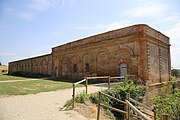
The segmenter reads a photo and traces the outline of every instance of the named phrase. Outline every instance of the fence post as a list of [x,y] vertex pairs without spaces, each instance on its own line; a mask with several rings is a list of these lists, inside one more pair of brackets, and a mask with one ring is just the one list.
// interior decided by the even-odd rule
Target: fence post
[[156,120],[156,108],[155,106],[153,110],[154,114],[154,120]]
[[73,84],[73,107],[74,109],[75,99],[75,84]]
[[88,78],[86,76],[85,81],[86,79],[86,86],[85,84],[86,88],[86,95],[88,92]]
[[[126,103],[126,113],[127,111],[126,115],[126,119],[129,120],[130,118],[130,108],[127,102]],[[126,98],[129,102],[130,96],[130,94],[128,93],[126,93]]]
[[162,120],[168,120],[168,114],[163,114],[162,116]]
[[108,89],[110,89],[110,76],[108,76]]
[[101,97],[101,92],[99,90],[99,92],[98,96],[99,94],[98,99],[98,107],[97,116],[97,120],[99,120],[100,114],[100,109]]

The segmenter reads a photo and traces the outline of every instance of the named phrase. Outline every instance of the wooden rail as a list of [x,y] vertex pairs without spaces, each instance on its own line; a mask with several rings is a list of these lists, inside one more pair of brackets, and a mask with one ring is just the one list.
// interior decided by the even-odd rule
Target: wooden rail
[[82,80],[75,83],[73,83],[73,96],[72,94],[73,100],[73,107],[74,109],[75,99],[75,93],[76,95],[75,90],[76,85],[82,83],[86,81],[86,95],[87,93],[87,79],[86,78]]
[[[151,84],[147,86],[149,87],[161,85],[163,85],[167,83],[172,83],[174,81],[166,81],[164,82]],[[180,80],[177,80],[177,82],[180,82]]]
[[137,101],[131,98],[130,97],[129,101],[134,103],[147,109],[151,111],[153,111],[153,109]]
[[[151,120],[150,118],[139,110],[132,104],[130,103],[132,102],[147,109],[148,110],[153,111],[154,113],[154,120],[156,120],[156,112],[155,108],[153,109],[131,98],[130,97],[128,93],[126,96],[126,100],[124,101],[122,101],[118,99],[107,94],[103,93],[99,91],[98,109],[97,118],[97,120],[99,120],[100,112],[100,106],[116,111],[121,113],[125,114],[125,119],[128,120],[130,119],[130,108],[137,113],[139,113],[137,114],[143,118],[143,119],[147,120]],[[118,79],[125,78],[125,76],[112,77],[108,76],[103,76],[99,77],[87,77],[82,80],[79,81],[75,83],[73,83],[73,96],[72,94],[73,100],[73,107],[74,109],[75,97],[75,89],[76,85],[81,83],[86,82],[85,85],[86,89],[86,93],[87,95],[88,81],[88,80],[95,79],[108,79],[108,90],[110,87],[111,79]],[[107,105],[101,103],[101,97],[102,95],[111,99],[115,100],[119,102],[125,106],[125,111],[117,109]],[[166,114],[162,115],[162,120],[168,120],[168,116],[169,115]],[[129,77],[134,77],[134,75],[126,75]]]
[[138,113],[138,115],[142,117],[143,119],[147,120],[151,120],[149,117],[144,114],[133,105],[127,100],[126,101],[132,110]]
[[120,100],[107,94],[103,93],[99,91],[98,105],[97,119],[98,120],[99,120],[100,114],[100,106],[110,109],[117,112],[122,113],[126,115],[126,119],[127,117],[128,111],[119,110],[119,109],[106,105],[102,104],[101,101],[101,96],[104,96],[114,100],[123,104],[126,106],[127,105],[126,102]]
[[[151,108],[146,106],[141,103],[140,103],[137,101],[131,98],[130,97],[128,93],[126,96],[126,100],[124,101],[122,101],[116,98],[104,93],[99,91],[98,106],[97,120],[99,120],[100,114],[100,108],[101,106],[112,110],[117,112],[125,114],[125,119],[128,120],[130,119],[130,108],[139,115],[142,119],[147,120],[151,120],[151,118],[150,118],[135,107],[130,101],[134,101],[133,102],[146,108],[149,110],[153,110]],[[114,100],[120,103],[122,103],[125,107],[125,111],[121,110],[118,109],[107,105],[102,104],[101,101],[101,96],[105,96],[106,97]]]
[[[111,79],[121,79],[126,77],[124,76],[113,77],[109,76],[101,76],[97,77],[86,77],[82,80],[79,81],[75,83],[73,83],[73,96],[72,94],[73,100],[73,107],[74,109],[75,97],[76,91],[75,93],[76,89],[75,91],[76,87],[76,85],[81,83],[85,82],[85,85],[86,91],[85,91],[87,95],[88,91],[88,80],[97,79],[108,79],[108,89],[110,89]],[[125,75],[128,76],[134,76],[132,75]]]

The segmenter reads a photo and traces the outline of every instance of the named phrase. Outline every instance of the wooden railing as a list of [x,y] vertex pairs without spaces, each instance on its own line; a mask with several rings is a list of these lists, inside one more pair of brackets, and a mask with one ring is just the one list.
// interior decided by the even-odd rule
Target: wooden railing
[[[99,91],[98,104],[97,119],[98,120],[99,120],[100,114],[100,109],[101,105],[102,107],[110,109],[117,112],[122,113],[126,115],[126,118],[128,118],[129,111],[128,111],[127,107],[127,103],[116,98],[104,93]],[[104,96],[114,100],[120,103],[125,105],[126,107],[126,111],[120,110],[116,108],[106,105],[101,103],[101,96]]]
[[[128,93],[126,96],[126,100],[124,101],[122,101],[118,99],[107,94],[103,93],[99,91],[98,109],[97,118],[97,120],[99,120],[100,112],[100,108],[101,106],[118,112],[121,113],[125,114],[125,119],[128,120],[130,119],[130,109],[131,109],[139,115],[137,116],[139,116],[143,119],[148,120],[152,120],[151,118],[146,115],[146,113],[145,113],[141,111],[136,107],[131,103],[133,103],[139,105],[137,106],[141,106],[148,110],[152,111],[153,113],[153,115],[148,114],[149,116],[153,117],[154,120],[156,120],[156,112],[155,108],[153,109],[135,100],[131,98],[130,97]],[[75,91],[76,91],[75,89],[77,84],[81,84],[81,83],[85,82],[86,92],[87,95],[88,91],[88,80],[97,79],[108,79],[108,89],[110,88],[111,80],[112,79],[122,79],[126,77],[124,76],[113,77],[107,76],[103,76],[99,77],[86,77],[82,80],[79,81],[75,83],[73,83],[73,96],[72,94],[73,100],[73,107],[74,109],[75,99]],[[124,110],[120,110],[116,108],[114,108],[112,107],[101,103],[101,97],[102,95],[109,98],[121,103],[124,104],[125,108],[125,112]],[[168,120],[168,116],[167,114],[163,114],[162,116],[162,120]],[[134,77],[134,75],[126,75],[129,77]]]
[[[79,81],[75,83],[73,83],[73,96],[72,94],[73,100],[73,109],[74,107],[75,101],[76,87],[77,84],[81,84],[81,83],[85,82],[86,91],[85,89],[86,95],[88,92],[88,81],[94,79],[108,79],[108,89],[110,89],[111,79],[123,79],[126,77],[124,76],[113,77],[109,76],[100,76],[98,77],[86,77],[82,80]],[[126,75],[129,77],[135,76],[133,75]]]
[[[98,102],[97,120],[99,120],[100,116],[100,109],[101,105],[102,107],[110,109],[117,112],[121,113],[125,115],[125,120],[130,120],[130,109],[138,114],[139,117],[140,115],[140,119],[147,120],[156,120],[156,113],[155,108],[153,109],[135,100],[129,97],[131,96],[128,94],[126,94],[126,98],[125,101],[123,101],[109,95],[99,91]],[[125,106],[125,110],[120,110],[111,106],[106,105],[101,103],[101,96],[105,96],[106,97],[114,100],[124,105]],[[148,115],[147,115],[141,111],[135,106],[130,102],[134,102],[133,103],[143,107],[153,112],[154,114],[153,116],[151,115],[153,118],[150,118],[148,113]],[[169,118],[168,119],[169,115],[168,114],[164,114],[161,116],[161,120],[168,120]],[[133,116],[132,114],[131,116]]]
[[[131,98],[129,98],[129,102],[131,102],[134,103],[134,105],[138,105],[138,107],[143,107],[143,111],[141,110],[141,112],[153,118],[154,120],[156,120],[156,110],[155,110],[155,107],[153,108],[147,106],[142,103],[139,102]],[[142,108],[141,109],[142,109]],[[146,109],[146,110],[145,109]],[[148,110],[148,111],[147,111]],[[150,113],[151,112],[151,113]]]
[[[122,101],[116,98],[104,93],[99,91],[98,107],[97,118],[97,120],[99,120],[100,114],[100,108],[101,106],[112,110],[117,112],[125,114],[125,119],[128,120],[130,119],[130,107],[134,112],[138,113],[139,116],[143,119],[147,120],[151,120],[148,116],[144,114],[139,110],[131,103],[130,102],[128,99],[130,99],[129,95],[128,94],[126,98],[128,98],[124,101]],[[101,101],[101,96],[105,96],[106,97],[114,100],[118,102],[123,104],[125,107],[126,108],[124,112],[124,110],[120,110],[116,108],[106,105],[102,104]],[[132,101],[132,98],[131,99]]]

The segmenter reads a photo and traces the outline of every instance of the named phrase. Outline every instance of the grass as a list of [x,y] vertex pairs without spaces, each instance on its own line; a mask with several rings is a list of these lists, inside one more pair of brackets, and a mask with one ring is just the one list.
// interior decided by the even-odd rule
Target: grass
[[[16,80],[26,80],[28,81],[23,81],[5,82],[0,82],[0,96],[15,95],[21,95],[34,94],[42,92],[46,92],[59,90],[63,89],[72,88],[72,83],[70,81],[60,80],[43,80],[45,79],[32,80],[32,78],[18,77],[6,75],[0,74],[0,81],[5,81],[5,80],[9,81]],[[77,85],[77,87],[84,86],[82,85]]]
[[11,80],[20,80],[33,79],[31,78],[20,77],[12,76],[8,75],[0,74],[0,81]]
[[[31,80],[33,81],[28,81],[12,82],[0,83],[0,95],[19,95],[34,94],[42,92],[54,91],[64,89],[70,88],[72,87],[72,83],[62,82],[47,80],[34,80],[36,81]],[[80,86],[82,86],[81,84]]]

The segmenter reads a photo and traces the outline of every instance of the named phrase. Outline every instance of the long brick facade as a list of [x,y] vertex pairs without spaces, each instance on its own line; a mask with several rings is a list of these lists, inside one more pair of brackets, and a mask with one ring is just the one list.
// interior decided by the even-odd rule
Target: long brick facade
[[72,79],[81,79],[86,76],[103,76],[101,75],[119,76],[125,74],[135,75],[141,79],[146,81],[150,85],[155,83],[159,83],[170,80],[171,61],[170,60],[170,47],[169,38],[158,31],[144,24],[139,24],[115,30],[100,34],[85,38],[62,45],[52,48],[52,53],[42,56],[27,59],[11,62],[9,64],[9,73],[17,71],[23,71],[37,73],[48,74],[52,76],[58,77],[62,77]]

